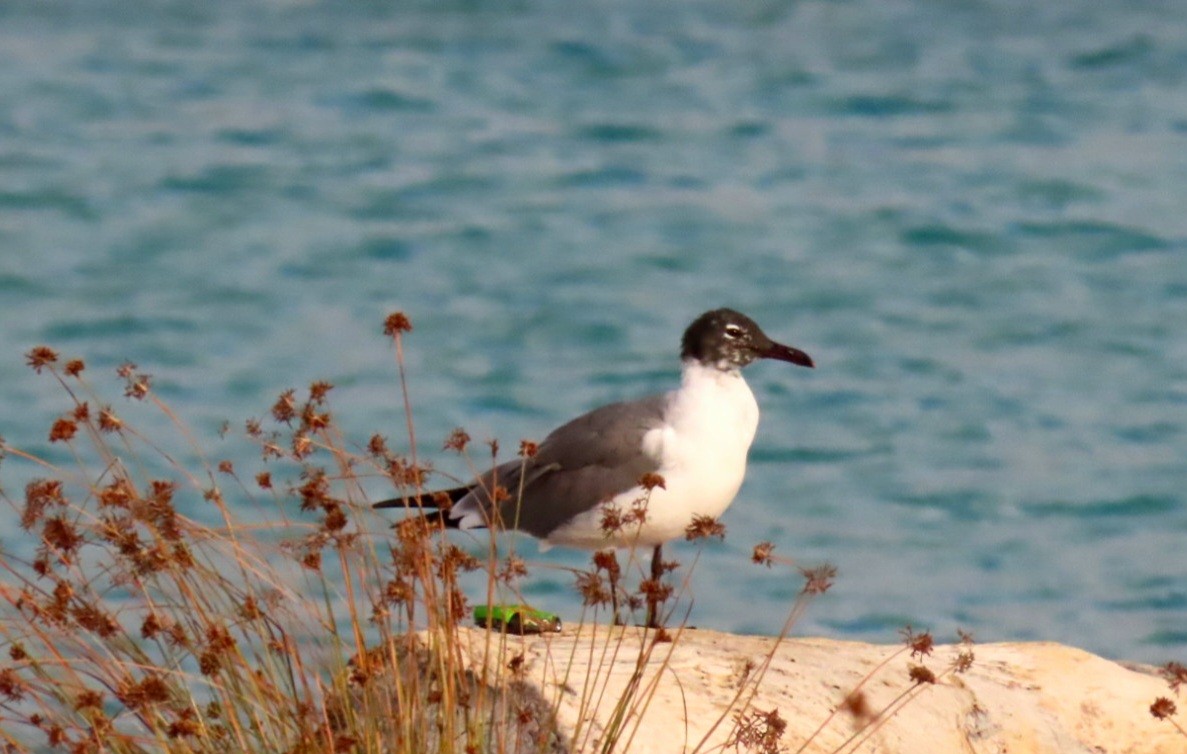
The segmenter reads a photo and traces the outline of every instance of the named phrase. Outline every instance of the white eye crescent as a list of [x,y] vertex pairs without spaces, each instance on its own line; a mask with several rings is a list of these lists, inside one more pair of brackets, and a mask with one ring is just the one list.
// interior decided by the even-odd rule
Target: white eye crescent
[[725,335],[732,339],[742,338],[743,334],[743,329],[736,325],[726,325],[724,331]]

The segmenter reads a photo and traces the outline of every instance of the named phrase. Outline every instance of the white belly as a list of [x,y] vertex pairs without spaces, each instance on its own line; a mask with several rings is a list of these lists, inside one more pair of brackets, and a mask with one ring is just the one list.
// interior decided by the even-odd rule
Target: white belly
[[[644,435],[642,450],[659,462],[659,474],[666,484],[649,492],[638,486],[622,493],[609,502],[580,515],[551,533],[546,543],[592,548],[641,546],[652,547],[683,536],[686,529],[696,516],[719,517],[733,501],[744,479],[748,451],[756,432],[759,412],[755,398],[739,372],[724,372],[694,364],[685,364],[682,387],[670,394],[664,424]],[[602,528],[606,505],[614,506],[622,513],[629,513],[636,502],[647,501],[642,523],[627,526],[608,535]]]

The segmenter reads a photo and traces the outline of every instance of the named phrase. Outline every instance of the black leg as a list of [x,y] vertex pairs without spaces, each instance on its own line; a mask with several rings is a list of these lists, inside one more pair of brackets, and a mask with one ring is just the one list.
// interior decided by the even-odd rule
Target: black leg
[[651,579],[654,583],[647,596],[647,603],[646,626],[650,628],[660,628],[658,603],[657,598],[658,588],[664,572],[662,557],[662,545],[657,545],[654,549],[651,564]]

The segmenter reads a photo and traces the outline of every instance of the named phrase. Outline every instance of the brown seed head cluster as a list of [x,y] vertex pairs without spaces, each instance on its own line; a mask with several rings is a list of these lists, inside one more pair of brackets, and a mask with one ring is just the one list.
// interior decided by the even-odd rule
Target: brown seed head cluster
[[692,522],[685,528],[685,537],[687,541],[694,541],[707,538],[716,538],[723,541],[725,534],[725,526],[712,516],[694,515]]
[[57,352],[50,348],[45,346],[37,346],[30,350],[26,355],[26,362],[36,373],[40,374],[44,368],[51,366],[57,362],[58,356]]
[[768,568],[772,567],[773,563],[772,553],[775,545],[767,540],[756,545],[753,549],[751,558],[754,563],[767,566]]
[[908,673],[910,680],[917,685],[928,684],[933,684],[937,681],[935,674],[925,666],[912,664],[909,667]]
[[383,458],[391,453],[388,448],[386,438],[378,434],[373,434],[369,440],[367,447],[368,454],[375,458]]
[[911,649],[910,653],[911,657],[919,657],[920,659],[931,654],[934,647],[934,640],[930,632],[924,631],[917,632],[913,630],[912,626],[908,625],[899,631],[905,645]]
[[206,639],[204,648],[199,656],[199,668],[203,675],[212,676],[220,670],[227,657],[235,648],[236,642],[225,627],[220,625],[211,625],[206,630]]
[[9,702],[19,702],[25,697],[26,691],[26,683],[21,678],[14,667],[7,667],[5,668],[0,668],[0,697]]
[[609,605],[612,601],[611,594],[600,574],[593,572],[578,572],[576,579],[576,587],[582,597],[583,605],[590,607]]
[[1161,669],[1161,673],[1167,681],[1170,688],[1177,693],[1182,685],[1187,684],[1187,666],[1173,661],[1165,664]]
[[1177,711],[1177,707],[1174,701],[1166,697],[1159,697],[1150,705],[1150,712],[1153,717],[1160,720],[1169,718],[1174,716]]
[[511,554],[504,561],[497,575],[498,580],[506,584],[511,584],[527,575],[527,569],[525,561],[517,555]]
[[644,597],[644,601],[650,604],[660,605],[670,599],[674,590],[673,586],[658,579],[647,578],[641,581],[639,587],[639,593]]
[[805,577],[805,583],[801,590],[802,594],[815,595],[826,593],[832,585],[837,572],[836,567],[829,564],[824,564],[813,568],[801,568],[800,572]]
[[149,673],[138,681],[128,676],[115,691],[115,695],[125,706],[134,711],[139,712],[145,711],[148,707],[169,701],[171,695],[169,685],[161,675],[153,673]]
[[784,751],[781,742],[787,727],[787,722],[782,718],[777,709],[774,708],[765,712],[753,709],[735,714],[735,729],[726,743],[726,747],[731,747],[737,752],[757,752],[761,754],[779,754]]
[[389,337],[396,338],[400,333],[407,332],[411,332],[413,328],[410,319],[402,312],[395,312],[388,315],[384,322],[383,333]]
[[852,716],[859,726],[863,726],[871,722],[877,717],[877,713],[871,708],[869,701],[865,693],[860,690],[856,690],[846,696],[841,705],[842,710]]
[[666,481],[662,475],[655,473],[645,473],[638,480],[638,485],[645,490],[650,491],[656,488],[666,489]]
[[615,503],[608,503],[602,506],[600,512],[600,522],[601,530],[608,536],[614,535],[633,527],[642,526],[647,520],[648,516],[647,511],[650,498],[650,491],[645,490],[641,496],[631,502],[629,509],[624,510],[621,506]]
[[99,427],[102,432],[109,433],[119,431],[123,426],[123,422],[115,414],[110,406],[105,406],[100,410],[99,417]]
[[137,400],[142,400],[150,393],[151,376],[143,373],[137,373],[137,366],[131,362],[126,362],[117,369],[117,374],[125,380],[125,396]]
[[66,418],[59,418],[52,426],[49,435],[49,442],[69,441],[76,435],[78,427],[76,421]]
[[471,439],[470,435],[463,429],[459,427],[454,429],[446,439],[443,446],[443,450],[451,450],[460,453],[464,452]]
[[38,479],[31,482],[26,486],[25,507],[22,513],[21,524],[23,529],[30,530],[41,520],[47,507],[52,506],[64,506],[68,504],[63,492],[63,486],[61,480],[43,479]]

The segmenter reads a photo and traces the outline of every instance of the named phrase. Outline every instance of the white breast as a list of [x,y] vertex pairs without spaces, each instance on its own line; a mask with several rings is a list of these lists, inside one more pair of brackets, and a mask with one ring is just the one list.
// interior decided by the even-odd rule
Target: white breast
[[[681,387],[669,394],[663,425],[646,433],[641,450],[657,460],[666,487],[652,489],[647,504],[646,522],[640,527],[632,527],[609,539],[601,529],[601,508],[580,515],[548,536],[548,543],[592,547],[636,545],[650,547],[681,537],[695,516],[719,517],[734,500],[744,478],[748,452],[757,428],[759,410],[753,394],[738,370],[723,371],[694,362],[685,362]],[[638,486],[617,496],[611,504],[626,510],[646,493]]]

